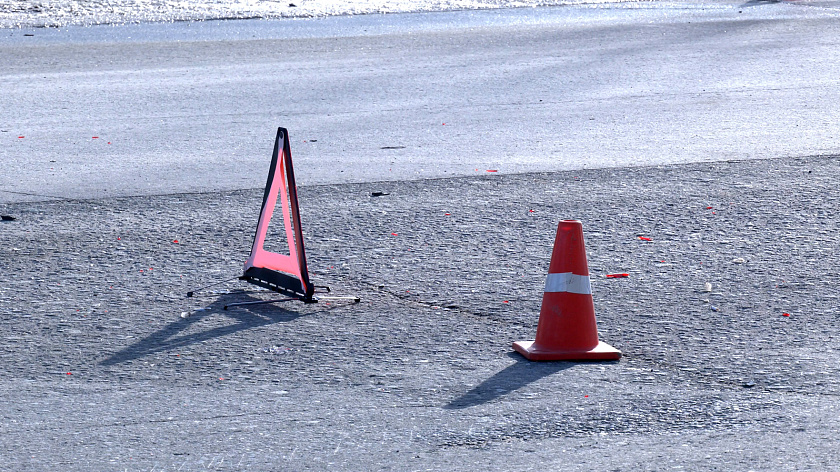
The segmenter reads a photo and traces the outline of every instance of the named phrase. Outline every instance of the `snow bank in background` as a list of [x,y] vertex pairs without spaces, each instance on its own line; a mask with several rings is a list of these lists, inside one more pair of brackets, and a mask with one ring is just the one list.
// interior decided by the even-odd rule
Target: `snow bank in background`
[[446,0],[399,0],[395,1],[373,0],[198,0],[50,0],[40,1],[0,0],[0,28],[35,27],[54,27],[70,25],[84,25],[222,19],[306,17],[388,13],[523,7],[593,3],[610,3],[616,0]]

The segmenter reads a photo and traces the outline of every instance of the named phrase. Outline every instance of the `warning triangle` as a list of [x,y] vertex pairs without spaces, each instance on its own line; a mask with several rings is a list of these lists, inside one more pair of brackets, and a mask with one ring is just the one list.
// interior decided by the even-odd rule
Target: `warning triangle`
[[[278,130],[256,231],[250,255],[245,264],[245,272],[240,278],[256,285],[307,301],[312,301],[315,287],[310,283],[306,260],[300,220],[297,193],[290,149],[290,143],[287,130],[281,126]],[[271,234],[269,228],[274,211],[278,206],[281,210],[283,219],[283,230],[289,253],[273,252],[266,249],[266,237]]]

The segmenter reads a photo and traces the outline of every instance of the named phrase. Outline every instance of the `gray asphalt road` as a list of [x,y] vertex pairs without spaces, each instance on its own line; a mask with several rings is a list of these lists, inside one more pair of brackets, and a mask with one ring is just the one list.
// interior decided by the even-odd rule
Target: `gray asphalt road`
[[[221,310],[229,302],[268,298],[236,282],[190,299],[183,294],[203,281],[235,275],[246,257],[261,195],[259,190],[201,194],[10,204],[18,220],[0,225],[2,233],[0,383],[0,470],[466,470],[837,470],[840,384],[837,258],[840,159],[833,157],[655,167],[304,187],[300,196],[314,282],[363,298],[359,305],[283,305]],[[556,222],[572,216],[583,220],[601,339],[624,351],[622,361],[603,363],[530,363],[512,353],[511,342],[533,338]],[[631,274],[624,280],[604,277],[616,271]],[[371,198],[371,190],[391,194]]]
[[658,2],[654,3],[279,21],[255,21],[37,30],[4,30],[0,42],[0,123],[0,201],[95,197],[251,188],[262,185],[275,127],[292,129],[301,184],[355,182],[472,175],[494,169],[504,173],[821,154],[838,151],[839,11],[831,3],[767,2],[693,4]]
[[[9,31],[1,44],[0,211],[17,219],[0,223],[0,471],[300,470],[834,470],[839,462],[838,253],[837,14],[830,3],[658,4],[415,16],[331,19],[328,23],[223,23],[48,31]],[[206,282],[238,275],[250,245],[276,126],[291,128],[310,267],[316,282],[362,298],[362,304],[272,305],[223,311],[225,303],[268,298],[235,281],[189,299],[184,292]],[[510,342],[533,338],[556,222],[569,217],[583,220],[601,338],[625,353],[621,362],[530,364],[511,352]],[[108,40],[109,32],[131,32],[132,39]]]

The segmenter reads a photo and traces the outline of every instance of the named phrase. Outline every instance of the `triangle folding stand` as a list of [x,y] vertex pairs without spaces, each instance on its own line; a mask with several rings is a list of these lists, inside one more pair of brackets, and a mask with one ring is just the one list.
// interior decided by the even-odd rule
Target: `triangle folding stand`
[[[302,301],[306,303],[315,303],[323,299],[341,299],[359,302],[359,297],[315,297],[316,293],[331,292],[329,287],[317,287],[311,283],[308,272],[299,213],[298,201],[290,148],[290,143],[287,130],[282,127],[278,129],[256,232],[250,254],[245,264],[245,271],[239,278],[253,284],[285,295],[287,298],[272,300],[225,304],[224,309],[235,306],[262,304],[290,301]],[[286,239],[288,246],[288,255],[268,251],[264,247],[269,225],[278,202],[282,212]],[[316,292],[316,288],[323,291]]]

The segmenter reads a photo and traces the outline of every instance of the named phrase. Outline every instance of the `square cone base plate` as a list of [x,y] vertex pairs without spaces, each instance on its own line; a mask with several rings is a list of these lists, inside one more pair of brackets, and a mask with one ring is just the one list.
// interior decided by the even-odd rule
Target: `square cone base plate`
[[613,347],[603,342],[599,342],[595,348],[586,351],[580,350],[571,350],[549,349],[536,345],[534,341],[519,341],[513,343],[513,348],[518,352],[528,359],[534,361],[552,361],[561,360],[565,361],[606,360],[618,360],[621,356],[621,352]]

